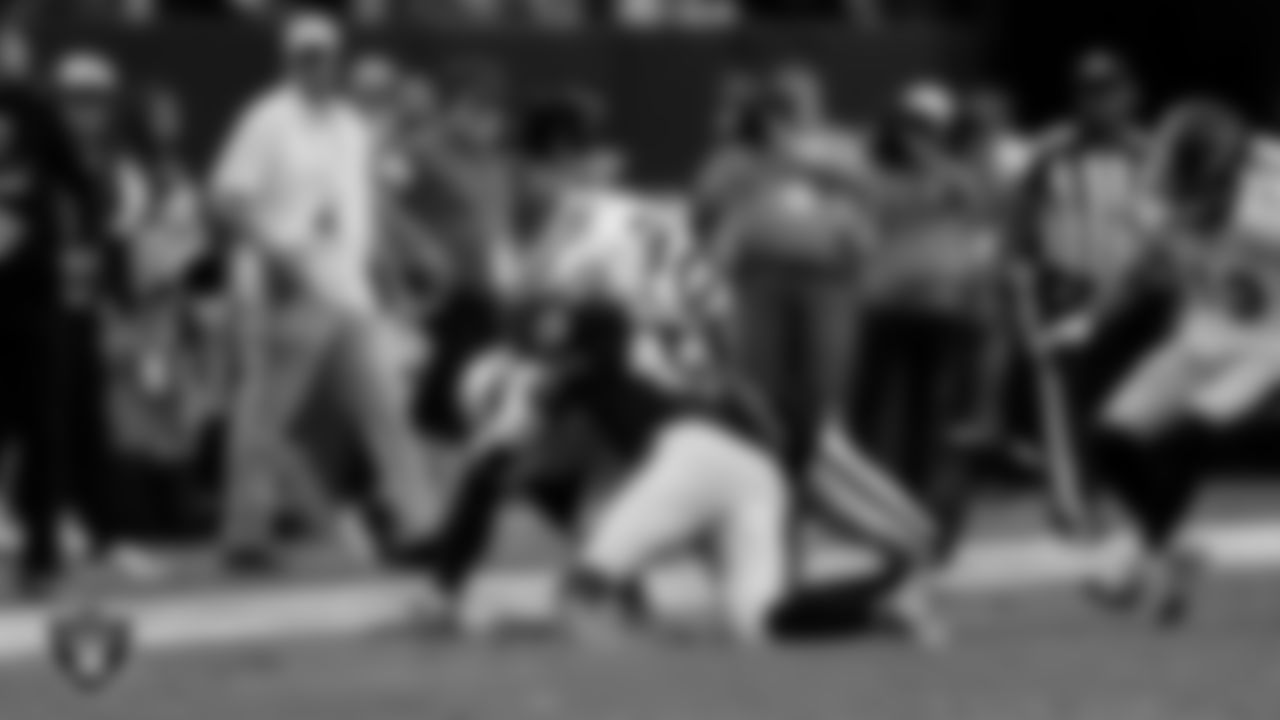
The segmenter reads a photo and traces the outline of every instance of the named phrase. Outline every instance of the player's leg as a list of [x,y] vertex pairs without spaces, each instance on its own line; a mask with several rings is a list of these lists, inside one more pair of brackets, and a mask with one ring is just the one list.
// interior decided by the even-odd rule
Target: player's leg
[[1177,622],[1186,612],[1194,571],[1198,566],[1197,557],[1184,543],[1183,531],[1201,487],[1216,438],[1214,430],[1198,421],[1188,420],[1179,422],[1151,436],[1126,435],[1113,430],[1097,445],[1099,466],[1107,471],[1112,491],[1131,523],[1138,543],[1136,556],[1119,577],[1094,587],[1100,598],[1119,608],[1140,608],[1162,622]]
[[505,481],[512,459],[507,453],[495,452],[474,460],[458,480],[454,493],[445,508],[439,526],[430,534],[396,548],[393,552],[393,562],[425,573],[439,592],[450,602],[457,600],[491,548],[501,514],[505,506]]
[[905,557],[917,557],[927,554],[933,535],[933,524],[928,515],[888,472],[848,436],[837,428],[828,427],[820,439],[818,460],[812,472],[815,510],[836,530],[872,544],[888,554]]
[[546,431],[547,419],[534,416],[532,385],[524,383],[523,367],[503,362],[501,353],[476,352],[469,363],[456,369],[452,405],[458,406],[455,411],[466,434],[459,442],[460,470],[451,483],[454,490],[431,527],[406,536],[391,553],[393,562],[423,571],[449,600],[457,600],[491,548],[501,513],[523,487],[517,476],[528,465],[527,456],[536,451]]
[[715,514],[716,493],[706,483],[707,472],[718,465],[716,447],[705,438],[694,423],[681,423],[664,431],[646,457],[621,483],[619,493],[607,502],[588,530],[566,588],[567,616],[573,629],[591,639],[616,635],[619,624],[632,618],[619,617],[632,587],[654,560],[692,541],[708,527]]
[[734,640],[746,644],[759,644],[771,639],[774,628],[773,620],[786,594],[789,580],[790,494],[782,469],[777,460],[762,450],[736,437],[724,434],[719,437],[710,437],[706,442],[718,445],[720,467],[708,468],[707,482],[716,484],[723,513],[717,521],[719,558],[722,565],[723,593],[728,628]]
[[59,446],[58,417],[61,409],[54,393],[53,359],[47,328],[33,323],[6,329],[5,338],[8,348],[0,365],[4,372],[5,382],[3,397],[9,433],[5,439],[13,443],[20,459],[13,486],[14,511],[21,543],[17,559],[16,580],[21,592],[42,593],[59,579],[63,562],[58,531],[60,481],[64,478],[58,471]]
[[1155,345],[1116,386],[1101,408],[1100,427],[1093,447],[1096,464],[1138,537],[1138,554],[1120,576],[1095,587],[1100,597],[1123,608],[1142,604],[1171,619],[1179,615],[1184,604],[1188,563],[1179,536],[1198,488],[1214,433],[1211,427],[1197,418],[1196,403],[1206,386],[1212,389],[1237,354],[1236,333],[1211,314],[1191,310],[1165,339]]
[[934,603],[932,588],[936,528],[928,513],[901,489],[901,485],[841,432],[829,431],[823,436],[819,465],[810,484],[814,493],[815,509],[819,516],[848,539],[865,544],[880,554],[882,564],[879,575],[889,581],[877,584],[880,591],[865,604],[875,604],[881,613],[922,645],[937,646],[945,643],[947,632]]

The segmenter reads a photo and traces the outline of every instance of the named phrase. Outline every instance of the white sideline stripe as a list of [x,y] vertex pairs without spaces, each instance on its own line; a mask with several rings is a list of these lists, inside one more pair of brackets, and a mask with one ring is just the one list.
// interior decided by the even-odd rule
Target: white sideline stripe
[[[120,609],[133,619],[139,645],[148,650],[200,648],[365,635],[397,626],[431,609],[431,599],[419,583],[409,580],[384,579],[320,584],[280,589],[209,593],[184,597],[121,602]],[[1106,569],[1124,556],[1126,543],[1117,542],[1089,551],[1072,548],[1047,537],[1021,537],[976,543],[944,578],[946,588],[958,594],[994,594],[1042,589],[1077,581]],[[1280,522],[1223,525],[1199,531],[1195,537],[1217,570],[1233,572],[1280,571]],[[555,578],[548,570],[502,571],[482,578],[474,591],[476,612],[544,618],[553,600]],[[17,609],[0,612],[0,663],[40,658],[46,651],[50,610]],[[658,601],[672,613],[688,613],[707,606],[711,594],[704,577],[690,568],[676,568],[657,578]],[[809,570],[819,578],[869,567],[867,559],[822,552]]]

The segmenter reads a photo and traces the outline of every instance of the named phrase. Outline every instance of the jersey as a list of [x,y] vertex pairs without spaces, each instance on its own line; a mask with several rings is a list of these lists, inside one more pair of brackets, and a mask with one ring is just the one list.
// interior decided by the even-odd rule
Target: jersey
[[1053,134],[1042,146],[1026,180],[1016,210],[1021,246],[1015,250],[1045,271],[1094,290],[1106,291],[1125,282],[1146,255],[1151,237],[1147,227],[1144,178],[1145,140],[1136,135],[1104,144],[1087,142],[1077,131],[1069,129]]
[[419,427],[438,439],[455,440],[465,437],[470,428],[463,397],[463,390],[468,372],[487,351],[504,343],[506,339],[506,309],[497,298],[474,288],[463,286],[447,296],[426,323],[422,333],[430,340],[433,351],[415,391],[414,418]]
[[1226,225],[1217,237],[1191,236],[1191,242],[1180,243],[1181,255],[1177,260],[1193,302],[1216,306],[1240,318],[1255,321],[1267,318],[1280,323],[1280,212],[1276,209],[1280,200],[1280,147],[1268,141],[1260,140],[1254,142],[1241,168],[1235,200]]
[[680,206],[618,190],[603,189],[582,191],[565,197],[552,213],[538,241],[537,261],[541,287],[557,296],[605,298],[638,317],[674,317],[680,314],[685,271],[695,251],[692,232]]
[[629,356],[632,329],[630,319],[616,306],[606,302],[590,301],[553,309],[563,314],[554,325],[544,325],[551,331],[538,338],[538,353],[551,369],[545,396],[545,412],[552,417],[578,414],[593,428],[610,453],[624,462],[634,461],[643,456],[664,426],[671,420],[690,409],[680,398],[660,387],[636,371]]
[[635,363],[666,384],[677,386],[695,382],[711,361],[711,330],[725,322],[734,310],[726,282],[695,241],[689,210],[683,203],[615,190],[591,190],[568,196],[552,214],[538,245],[539,282],[547,296],[613,303],[633,320],[632,352]]
[[563,314],[554,332],[539,338],[539,354],[550,370],[545,397],[547,414],[555,416],[578,413],[594,428],[611,453],[623,463],[638,461],[645,455],[661,432],[674,420],[695,417],[718,425],[763,448],[772,448],[775,440],[770,419],[762,417],[747,397],[729,392],[710,395],[697,395],[674,390],[652,377],[630,357],[631,320],[613,304],[586,301],[554,310]]

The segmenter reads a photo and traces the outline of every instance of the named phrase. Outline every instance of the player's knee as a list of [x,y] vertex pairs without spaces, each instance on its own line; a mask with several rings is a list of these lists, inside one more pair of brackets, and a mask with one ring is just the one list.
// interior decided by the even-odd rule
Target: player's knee
[[647,551],[640,539],[631,529],[644,526],[644,522],[629,515],[609,515],[587,539],[580,555],[580,566],[600,575],[619,578],[631,577],[640,572]]
[[774,619],[784,598],[784,584],[781,571],[775,576],[756,579],[731,589],[727,609],[729,630],[734,641],[747,646],[759,645],[769,642],[773,635]]

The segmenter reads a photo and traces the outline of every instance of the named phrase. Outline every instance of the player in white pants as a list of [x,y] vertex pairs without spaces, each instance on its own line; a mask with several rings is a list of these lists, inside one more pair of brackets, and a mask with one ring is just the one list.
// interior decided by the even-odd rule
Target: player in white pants
[[696,417],[670,420],[654,439],[652,448],[622,482],[622,487],[597,519],[581,552],[580,567],[596,580],[625,582],[644,573],[653,562],[674,551],[688,550],[704,540],[710,542],[719,577],[727,625],[733,637],[749,644],[766,640],[770,631],[770,620],[787,592],[787,548],[790,505],[788,488],[777,460],[750,441],[713,421]]
[[[606,305],[576,309],[568,355],[553,360],[544,412],[559,418],[581,412],[621,469],[600,509],[588,523],[567,588],[568,616],[572,627],[614,629],[638,581],[659,562],[679,553],[710,559],[719,586],[726,628],[732,638],[747,645],[764,642],[785,631],[778,619],[805,605],[808,588],[793,584],[791,545],[796,492],[765,429],[729,402],[702,402],[668,391],[637,370],[625,352],[631,330],[627,318]],[[893,595],[848,598],[848,614],[870,618],[881,610],[881,601],[889,599],[888,615],[921,640],[942,640],[936,631],[922,637],[922,619],[901,611]],[[910,546],[908,539],[886,539],[894,532],[912,536],[913,531],[882,530],[874,522],[858,522],[881,549]],[[868,466],[842,458],[831,461],[838,472],[866,475]],[[845,508],[828,508],[835,514],[848,514]]]
[[1148,610],[1158,621],[1173,622],[1184,617],[1199,562],[1184,534],[1201,487],[1232,443],[1255,434],[1251,421],[1274,400],[1280,387],[1280,184],[1280,148],[1252,131],[1241,118],[1217,104],[1200,101],[1174,108],[1159,139],[1154,176],[1169,279],[1178,314],[1168,333],[1141,357],[1113,391],[1101,410],[1099,452],[1109,466],[1115,491],[1138,533],[1141,552],[1113,594],[1135,609]]

